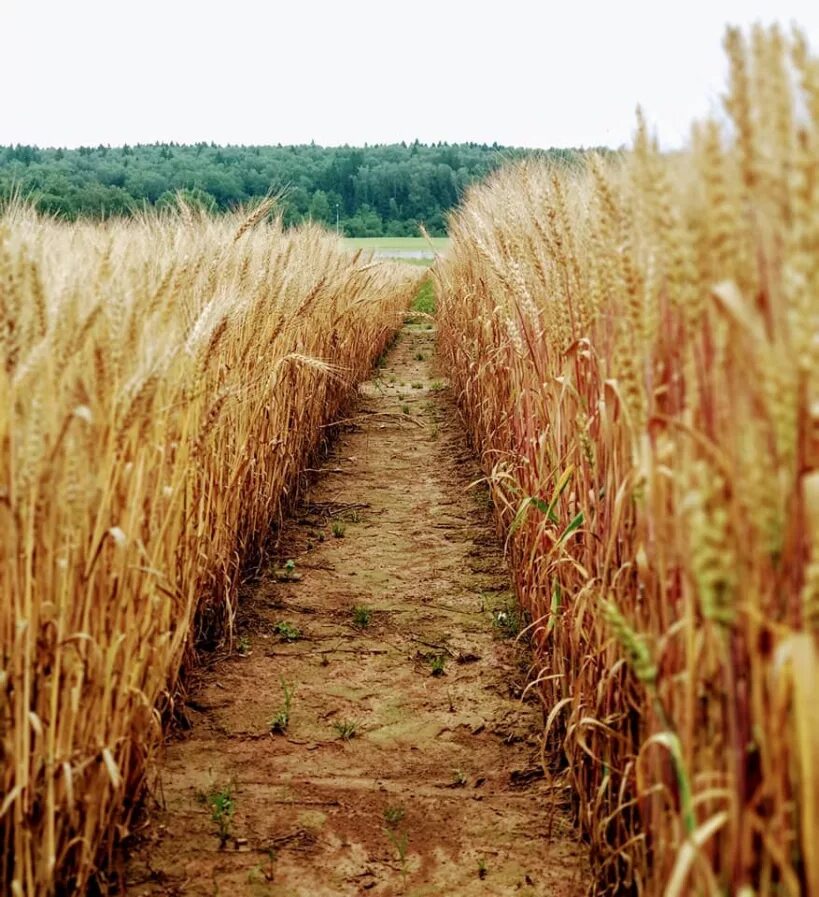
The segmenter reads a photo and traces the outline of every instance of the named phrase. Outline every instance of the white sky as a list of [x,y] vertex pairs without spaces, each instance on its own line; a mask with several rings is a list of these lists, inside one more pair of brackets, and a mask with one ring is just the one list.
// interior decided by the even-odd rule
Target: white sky
[[653,0],[531,0],[410,0],[404,3],[367,0],[0,0],[0,142],[67,146],[148,142],[286,143],[355,144],[419,140],[474,141],[528,146],[615,145],[630,141],[636,103],[641,103],[665,146],[677,145],[685,139],[691,120],[718,107],[726,70],[721,43],[725,23],[799,22],[816,52],[819,47],[819,2],[803,0]]

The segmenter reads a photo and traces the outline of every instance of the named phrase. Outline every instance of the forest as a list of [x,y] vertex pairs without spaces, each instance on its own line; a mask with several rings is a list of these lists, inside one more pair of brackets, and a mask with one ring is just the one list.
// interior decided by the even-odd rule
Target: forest
[[0,199],[21,194],[41,212],[69,220],[130,215],[140,209],[174,204],[180,192],[188,203],[215,212],[227,212],[246,202],[270,194],[278,195],[285,225],[293,226],[309,219],[353,237],[416,236],[420,224],[432,235],[445,235],[447,212],[457,204],[466,188],[509,161],[536,154],[564,165],[576,165],[584,151],[568,149],[528,150],[476,143],[427,145],[417,142],[360,147],[284,146],[219,146],[213,143],[136,145],[46,149],[24,145],[0,147]]

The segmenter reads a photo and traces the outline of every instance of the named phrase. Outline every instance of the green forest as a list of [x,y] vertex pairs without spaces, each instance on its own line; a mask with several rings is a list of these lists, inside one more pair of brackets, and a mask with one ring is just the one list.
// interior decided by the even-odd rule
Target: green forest
[[447,212],[457,203],[466,187],[511,159],[538,153],[566,166],[574,163],[583,150],[557,149],[536,151],[473,143],[427,145],[415,142],[361,147],[281,146],[222,146],[206,143],[191,145],[167,144],[69,149],[44,149],[23,145],[0,147],[0,199],[20,194],[43,212],[71,220],[85,216],[97,218],[128,215],[147,206],[161,207],[175,203],[180,192],[189,203],[219,212],[271,193],[281,196],[280,205],[287,227],[312,218],[351,237],[416,236],[421,224],[433,235],[445,235]]

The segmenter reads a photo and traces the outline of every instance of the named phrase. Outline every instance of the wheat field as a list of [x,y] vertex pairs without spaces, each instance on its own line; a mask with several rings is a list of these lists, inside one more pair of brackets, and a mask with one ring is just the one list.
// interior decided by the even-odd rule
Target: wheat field
[[[542,762],[557,793],[568,782],[575,821],[590,849],[594,895],[819,897],[819,487],[819,62],[800,33],[760,27],[725,32],[729,81],[722,113],[694,124],[684,150],[664,150],[639,112],[633,144],[623,151],[576,155],[570,166],[528,156],[469,189],[449,224],[450,242],[431,268],[437,291],[438,350],[461,414],[484,468],[535,660],[533,690],[543,704]],[[0,894],[22,897],[107,891],[112,852],[127,839],[200,646],[232,644],[240,585],[263,560],[309,466],[418,295],[415,311],[431,331],[432,297],[415,268],[366,255],[312,224],[285,231],[274,201],[214,218],[179,199],[175,209],[108,221],[58,222],[15,200],[0,212]],[[423,432],[408,403],[390,417]]]
[[546,718],[545,763],[572,782],[579,822],[591,846],[598,893],[819,896],[819,708],[814,693],[819,674],[819,65],[800,36],[757,27],[747,34],[731,29],[724,40],[731,67],[725,119],[698,122],[685,152],[661,153],[642,120],[628,152],[595,157],[571,172],[532,160],[507,169],[471,191],[452,221],[450,254],[438,267],[441,344],[459,403],[492,484],[520,600],[529,613],[540,665],[539,686]]
[[0,219],[0,890],[16,897],[83,891],[113,844],[126,834],[148,764],[161,740],[163,721],[171,717],[180,669],[200,639],[230,638],[238,585],[245,566],[259,557],[306,464],[357,384],[387,343],[416,287],[412,269],[346,252],[341,241],[312,226],[284,233],[268,202],[247,213],[210,220],[182,203],[177,213],[106,223],[60,224],[13,204]]

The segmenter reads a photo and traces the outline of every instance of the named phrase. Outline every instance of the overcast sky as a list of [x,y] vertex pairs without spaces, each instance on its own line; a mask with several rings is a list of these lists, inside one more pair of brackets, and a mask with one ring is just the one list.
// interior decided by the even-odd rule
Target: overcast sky
[[619,145],[630,140],[638,101],[666,147],[682,143],[692,119],[716,109],[726,80],[721,38],[726,23],[799,22],[816,52],[819,48],[819,2],[803,0],[723,0],[679,2],[660,0],[566,0],[467,2],[448,0],[332,0],[129,0],[0,0],[0,142],[67,146],[165,141],[189,142],[362,144],[408,140],[480,141],[522,146]]

